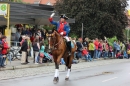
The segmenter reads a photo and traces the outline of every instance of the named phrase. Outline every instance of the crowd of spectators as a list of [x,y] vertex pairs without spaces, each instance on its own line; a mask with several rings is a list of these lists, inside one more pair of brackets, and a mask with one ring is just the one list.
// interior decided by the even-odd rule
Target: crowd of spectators
[[76,57],[77,59],[81,58],[83,59],[84,57],[86,61],[93,61],[91,60],[96,59],[105,58],[103,59],[110,58],[115,58],[119,59],[128,58],[129,60],[130,56],[130,44],[129,42],[125,43],[115,40],[114,39],[113,45],[110,45],[108,41],[106,40],[100,40],[97,38],[93,40],[89,40],[88,38],[85,38],[83,41],[82,38],[79,38],[77,42],[76,41],[77,47]]
[[[107,58],[115,58],[119,59],[128,58],[129,60],[130,56],[130,44],[129,42],[125,43],[115,40],[111,46],[107,40],[101,40],[97,38],[93,39],[95,40],[91,40],[88,38],[83,38],[85,39],[80,38],[76,39],[77,38],[71,38],[70,36],[70,38],[77,46],[77,51],[76,51],[74,56],[73,63],[78,63],[80,58],[88,62],[90,62],[94,60],[94,59],[98,59],[102,58],[106,59]],[[22,54],[21,59],[21,64],[23,65],[30,63],[28,59],[29,55],[30,56],[34,58],[33,62],[36,64],[42,64],[43,62],[47,62],[48,59],[51,63],[53,60],[53,56],[48,53],[47,53],[46,49],[47,45],[45,45],[46,35],[46,30],[44,29],[37,29],[33,28],[31,29],[18,29],[15,35],[15,41],[21,42],[19,44],[19,45],[21,48],[22,49],[18,52]],[[8,53],[9,47],[7,42],[6,41],[6,36],[3,36],[1,32],[0,35],[0,67],[5,67],[4,62],[5,64],[6,56]],[[63,57],[61,60],[61,64],[65,64]]]

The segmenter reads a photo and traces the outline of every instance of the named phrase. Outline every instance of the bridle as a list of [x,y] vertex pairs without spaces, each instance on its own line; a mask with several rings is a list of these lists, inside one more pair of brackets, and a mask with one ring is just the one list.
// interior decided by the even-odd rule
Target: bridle
[[[56,41],[56,37],[55,36],[54,37],[55,33],[49,34],[47,32],[46,37],[47,35],[48,39],[49,44],[48,42],[49,46],[49,50],[53,50],[57,49],[58,45],[62,44],[62,38],[60,34],[60,39],[57,43]],[[50,48],[51,42],[52,39],[53,43],[52,48]]]

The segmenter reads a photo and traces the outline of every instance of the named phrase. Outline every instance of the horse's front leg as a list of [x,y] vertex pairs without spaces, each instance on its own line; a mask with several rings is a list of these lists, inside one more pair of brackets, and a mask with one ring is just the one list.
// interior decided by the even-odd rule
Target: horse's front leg
[[59,81],[59,62],[56,61],[55,64],[55,73],[53,82],[56,83]]

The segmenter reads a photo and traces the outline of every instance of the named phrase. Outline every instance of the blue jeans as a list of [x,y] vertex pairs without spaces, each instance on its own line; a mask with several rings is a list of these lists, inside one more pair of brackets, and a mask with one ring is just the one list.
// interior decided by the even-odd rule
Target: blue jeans
[[1,67],[2,67],[6,66],[4,64],[6,60],[6,58],[2,58]]
[[98,53],[98,58],[102,57],[101,56],[102,51],[99,50]]
[[37,61],[35,62],[39,63],[40,58],[39,54],[37,57]]
[[128,55],[125,50],[124,52],[123,55],[124,53],[124,58],[128,58]]
[[61,57],[61,64],[65,64],[63,57],[62,59]]
[[117,49],[115,47],[113,53],[114,51],[114,57],[116,57],[117,51]]
[[1,54],[0,56],[0,68],[2,66],[2,62],[3,58]]
[[89,55],[85,55],[86,60],[88,61],[92,61],[91,55],[87,54]]
[[82,58],[82,52],[78,51],[76,54],[76,55],[78,58],[76,59]]
[[108,56],[108,51],[105,51],[103,55],[104,58],[107,58]]
[[94,57],[97,58],[98,58],[98,50],[95,49],[94,53]]
[[114,52],[109,52],[108,57],[114,57]]

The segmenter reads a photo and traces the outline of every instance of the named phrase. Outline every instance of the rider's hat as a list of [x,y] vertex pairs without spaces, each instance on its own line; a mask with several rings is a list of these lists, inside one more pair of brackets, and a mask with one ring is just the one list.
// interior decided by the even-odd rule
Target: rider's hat
[[61,14],[60,18],[64,18],[66,20],[70,19],[64,14]]

